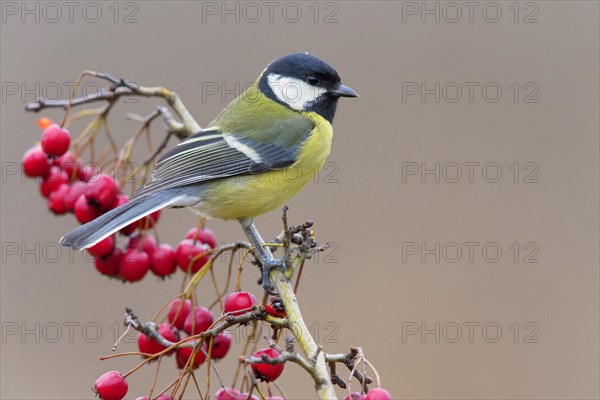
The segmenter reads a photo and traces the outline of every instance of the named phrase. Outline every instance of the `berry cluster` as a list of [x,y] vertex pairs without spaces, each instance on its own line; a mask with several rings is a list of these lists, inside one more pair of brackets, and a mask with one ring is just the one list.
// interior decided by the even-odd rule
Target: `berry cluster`
[[[44,129],[40,144],[28,150],[23,157],[22,162],[23,171],[28,177],[41,178],[40,193],[47,199],[49,210],[58,215],[73,213],[80,223],[84,224],[113,209],[127,203],[130,199],[122,191],[117,181],[109,175],[95,170],[92,165],[86,165],[75,153],[68,151],[71,141],[69,132],[45,117],[37,122]],[[109,236],[86,250],[94,257],[95,268],[102,274],[129,282],[139,281],[151,270],[156,276],[163,277],[173,274],[178,266],[186,273],[191,266],[191,272],[197,272],[210,259],[209,251],[217,246],[216,237],[210,229],[191,228],[176,249],[167,244],[159,244],[146,232],[157,224],[161,211],[157,211],[122,228],[118,233],[128,239],[124,250],[117,247],[117,235]]]
[[[150,215],[143,228],[139,225],[132,230],[140,229],[139,233],[134,235],[130,233],[125,249],[121,249],[115,245],[115,235],[108,237],[94,246],[89,248],[88,252],[95,257],[95,265],[98,271],[106,275],[120,278],[125,281],[132,282],[139,281],[151,270],[157,277],[165,277],[174,273],[178,267],[186,273],[191,267],[191,272],[197,272],[210,260],[210,251],[216,248],[216,237],[210,228],[194,228],[190,229],[185,239],[181,241],[175,249],[167,243],[158,244],[152,236],[145,234],[150,220],[152,225],[158,221],[158,213]],[[127,235],[121,229],[120,234]]]
[[[159,324],[156,329],[159,335],[171,342],[176,343],[182,341],[182,336],[190,337],[206,331],[210,328],[214,320],[212,312],[206,307],[198,306],[194,307],[190,299],[175,298],[167,306],[167,322]],[[208,355],[215,360],[225,358],[231,346],[232,338],[228,332],[222,331],[210,340],[204,342],[200,351],[194,351],[194,347],[179,347],[174,351],[177,365],[180,369],[188,366],[195,369],[204,363]],[[125,397],[128,389],[127,380],[117,371],[109,371],[96,380],[96,391],[102,400],[110,399],[119,400]],[[258,303],[252,292],[238,291],[229,294],[225,299],[223,312],[232,316],[241,315],[250,310]],[[284,364],[255,363],[251,365],[253,372],[258,379],[269,382],[276,380],[283,372]],[[147,356],[154,355],[167,349],[164,345],[142,333],[138,337],[138,350]],[[215,395],[215,399],[248,399],[248,393],[243,393],[231,388],[222,388]],[[253,356],[260,358],[264,356],[271,358],[277,358],[279,354],[277,350],[269,347],[257,351]],[[270,309],[280,317],[285,316],[285,311],[281,310],[280,300],[271,299]],[[161,395],[158,399],[167,400],[172,398],[166,395]],[[279,400],[281,397],[271,396],[270,400]],[[259,400],[256,396],[252,395],[251,400]],[[140,396],[137,400],[146,399]],[[183,338],[184,343],[189,339]],[[193,355],[193,360],[189,363]]]
[[[168,322],[158,325],[158,333],[164,338],[172,342],[179,342],[183,335],[193,336],[208,330],[214,322],[213,314],[208,308],[200,306],[193,307],[191,300],[187,299],[176,298],[170,302],[167,308],[167,318]],[[204,363],[208,354],[214,359],[221,359],[225,357],[230,349],[232,338],[228,332],[224,331],[212,338],[212,349],[209,341],[203,342],[203,351],[197,351],[194,357],[192,368],[196,368]],[[237,292],[229,294],[225,302],[224,312],[238,315],[252,308],[257,302],[255,296],[248,292]],[[138,347],[141,353],[152,355],[165,350],[164,346],[141,333],[138,338]],[[184,367],[193,353],[193,347],[179,347],[176,351],[176,359],[179,369]]]
[[[180,330],[182,334],[192,335],[196,335],[209,329],[213,322],[213,315],[211,311],[205,307],[199,306],[193,307],[191,300],[187,299],[176,298],[169,304],[167,309],[168,313],[167,318],[169,322],[166,327],[173,327],[172,330]],[[214,359],[223,359],[227,354],[231,345],[231,335],[224,330],[212,339],[212,349],[210,346],[210,341],[204,341],[202,351],[197,351],[194,356],[192,368],[197,368],[204,363],[208,354]],[[252,307],[257,303],[255,298],[251,293],[245,292],[236,292],[229,295],[226,299],[224,312],[237,313]],[[193,348],[189,347],[181,347],[176,350],[176,360],[179,368],[183,368],[188,362],[193,353]],[[143,351],[139,341],[138,342],[141,351]],[[227,300],[229,300],[229,308],[227,305]],[[159,351],[165,349],[161,347]],[[157,351],[150,354],[158,353]]]
[[[44,130],[39,144],[27,151],[22,158],[22,167],[26,176],[40,179],[39,189],[42,196],[47,199],[48,208],[56,215],[72,213],[81,224],[88,223],[101,215],[127,203],[130,199],[122,190],[121,184],[111,176],[82,161],[77,154],[77,144],[70,152],[71,140],[69,131],[47,118],[39,118],[38,125]],[[199,272],[207,263],[217,246],[215,234],[209,229],[202,227],[190,229],[176,247],[163,243],[159,244],[148,232],[154,229],[160,218],[159,210],[126,226],[86,250],[94,259],[95,267],[101,274],[127,282],[137,282],[151,272],[161,278],[176,273],[177,267],[187,274]],[[141,363],[152,361],[154,355],[174,356],[178,368],[187,370],[199,368],[209,358],[216,360],[226,357],[231,347],[232,337],[225,330],[198,344],[198,335],[209,330],[215,320],[210,309],[194,305],[189,298],[178,297],[168,304],[166,321],[155,326],[156,333],[170,343],[181,343],[169,352],[156,335],[145,329],[138,336],[138,349],[145,358]],[[273,382],[283,373],[285,363],[276,346],[261,349],[252,354],[257,362],[249,363],[256,381]],[[124,375],[117,371],[109,371],[96,380],[95,389],[100,398],[106,400],[121,400],[127,395],[128,387],[127,376],[136,369]],[[254,309],[258,301],[252,293],[239,290],[238,276],[238,291],[229,294],[224,300],[223,311],[227,317],[240,316]],[[316,247],[310,229],[311,221],[289,230],[293,233],[291,241],[302,249]],[[378,386],[366,393],[352,392],[343,400],[391,400],[391,394]],[[221,387],[214,395],[215,400],[258,400],[258,396],[242,393],[234,388]],[[287,318],[281,298],[272,298],[269,304],[262,305],[266,313],[277,318]],[[170,395],[162,394],[155,398],[161,400],[174,400]],[[284,400],[278,396],[269,396],[266,400]],[[149,400],[146,396],[135,400]]]

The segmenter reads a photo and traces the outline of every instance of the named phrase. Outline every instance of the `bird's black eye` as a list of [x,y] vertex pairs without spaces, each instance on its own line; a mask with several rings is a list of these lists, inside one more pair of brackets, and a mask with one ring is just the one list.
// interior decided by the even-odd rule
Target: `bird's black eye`
[[313,75],[309,75],[306,79],[307,83],[311,84],[312,85],[316,85],[319,81],[318,77],[317,77]]

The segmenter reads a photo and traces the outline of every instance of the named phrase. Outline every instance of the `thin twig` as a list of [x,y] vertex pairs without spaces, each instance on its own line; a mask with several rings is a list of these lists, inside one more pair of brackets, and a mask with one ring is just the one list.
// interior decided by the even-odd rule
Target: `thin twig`
[[[164,99],[174,111],[181,120],[182,130],[176,129],[181,137],[186,137],[201,130],[200,126],[191,115],[181,100],[176,93],[165,88],[161,87],[151,87],[141,86],[123,79],[118,79],[109,74],[92,71],[84,71],[78,79],[78,83],[86,75],[92,76],[109,81],[113,85],[110,87],[105,87],[95,94],[74,98],[73,95],[78,86],[76,85],[73,90],[68,99],[54,101],[40,98],[34,102],[26,104],[25,109],[28,111],[38,112],[46,108],[62,108],[66,110],[67,114],[71,107],[100,101],[114,102],[121,97],[126,96],[155,97],[159,97]],[[171,124],[172,128],[178,125]]]

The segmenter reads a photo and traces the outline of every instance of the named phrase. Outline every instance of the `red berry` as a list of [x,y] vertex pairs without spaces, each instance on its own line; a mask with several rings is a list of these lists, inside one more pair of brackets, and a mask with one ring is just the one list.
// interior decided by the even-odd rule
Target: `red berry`
[[115,196],[115,200],[111,207],[110,208],[111,210],[114,208],[120,207],[121,206],[129,201],[129,196],[125,195],[127,194],[120,193]]
[[118,274],[119,264],[122,254],[121,250],[116,248],[113,252],[106,256],[98,258],[95,258],[94,262],[96,268],[100,273],[104,275],[113,276]]
[[180,268],[185,272],[189,269],[190,264],[193,258],[194,260],[192,266],[192,272],[197,272],[204,266],[209,259],[210,255],[206,253],[209,249],[207,245],[198,243],[194,245],[192,240],[188,239],[184,239],[179,244],[176,250],[176,261]]
[[249,396],[249,393],[241,393],[237,398],[236,400],[248,400],[246,399],[254,400],[258,400],[260,399],[256,396],[255,395]]
[[[250,365],[255,374],[257,378],[263,381],[271,382],[275,380],[280,376],[284,369],[284,363],[281,363],[273,365],[265,363],[256,363]],[[269,348],[262,349],[254,353],[254,357],[261,358],[264,354],[269,358],[275,358],[279,357],[279,353],[274,349],[269,347]]]
[[40,191],[42,195],[47,198],[51,192],[55,190],[62,184],[68,184],[69,180],[68,175],[57,166],[51,166],[47,174],[42,181],[40,185]]
[[104,374],[96,380],[95,388],[99,396],[102,400],[120,400],[124,398],[128,389],[128,383],[119,371],[111,371]]
[[116,208],[128,202],[129,198],[126,194],[121,194],[123,193],[119,194],[115,197],[115,200],[111,208],[112,209]]
[[46,155],[38,145],[28,150],[24,155],[22,161],[22,165],[23,171],[27,176],[32,177],[42,177],[47,175],[49,171],[50,167],[50,163],[48,160]]
[[78,171],[78,176],[77,176],[79,180],[87,182],[91,181],[95,181],[98,176],[102,174],[101,169],[99,166],[91,164],[86,164],[82,169]]
[[151,255],[151,268],[155,275],[160,276],[166,276],[171,274],[175,272],[177,267],[174,250],[171,245],[166,244],[162,244],[155,248]]
[[150,258],[147,253],[133,249],[128,249],[121,258],[119,264],[119,274],[125,281],[134,282],[141,280],[147,273],[150,267]]
[[56,160],[56,165],[58,165],[61,169],[65,171],[70,179],[78,177],[83,169],[83,165],[80,159],[70,152],[68,152]]
[[201,229],[195,228],[191,228],[187,233],[185,238],[198,241],[202,243],[208,244],[210,248],[214,249],[217,245],[216,236],[212,230],[208,228]]
[[144,334],[140,333],[138,337],[138,348],[140,352],[148,354],[155,354],[165,349],[166,348],[154,340],[149,338]]
[[192,308],[192,303],[190,299],[185,299],[185,302],[180,298],[176,298],[169,303],[168,308],[168,319],[169,323],[173,324],[177,329],[183,329],[184,324],[187,317],[190,313]]
[[170,396],[165,394],[163,394],[159,396],[155,399],[158,400],[172,400],[174,399]]
[[138,227],[142,230],[147,229],[151,229],[158,221],[159,220],[161,211],[159,210],[158,210],[143,218],[138,221]]
[[189,334],[192,335],[206,331],[211,326],[213,321],[213,317],[212,312],[208,309],[204,307],[195,307],[188,315],[185,320],[183,329]]
[[353,392],[350,394],[345,396],[344,399],[345,400],[364,400],[366,399],[366,395],[359,392]]
[[236,400],[240,394],[240,392],[234,389],[225,387],[218,390],[215,395],[215,400]]
[[114,235],[110,235],[93,246],[86,249],[91,256],[98,257],[103,257],[110,254],[113,250],[115,245],[115,240]]
[[278,318],[285,318],[286,316],[286,314],[285,309],[281,310],[281,311],[277,309],[273,306],[268,304],[264,304],[265,309],[268,314]]
[[180,338],[179,332],[176,328],[172,327],[168,323],[164,323],[159,325],[159,333],[167,340],[171,342],[179,342]]
[[69,190],[64,196],[64,201],[65,207],[69,212],[74,210],[75,203],[81,194],[84,194],[86,190],[86,182],[76,181],[70,185]]
[[52,124],[45,129],[42,135],[41,146],[45,153],[50,156],[54,156],[59,157],[66,153],[70,145],[70,136],[68,131],[62,128],[56,124]]
[[87,198],[85,194],[81,194],[75,202],[74,208],[74,212],[77,220],[82,224],[84,224],[93,220],[99,215],[99,211],[94,207],[90,205]]
[[229,313],[233,315],[240,315],[246,312],[257,303],[255,296],[249,292],[241,291],[229,294],[225,300],[224,307],[224,312]]
[[[225,357],[229,350],[231,345],[231,335],[225,331],[223,331],[213,338],[213,342],[212,349],[210,353],[212,359],[221,359]],[[210,340],[206,339],[204,346],[208,355],[209,352],[209,344]]]
[[113,178],[107,174],[103,174],[89,182],[86,193],[88,200],[93,204],[97,206],[101,209],[108,209],[113,205],[119,191],[119,187]]
[[[194,349],[189,347],[184,348],[178,348],[176,352],[176,357],[178,368],[182,368],[186,365],[192,354]],[[198,368],[206,359],[206,357],[202,351],[198,350],[194,357],[192,368]]]
[[144,235],[141,241],[142,250],[150,255],[152,255],[156,249],[157,247],[157,243],[155,239],[152,236],[148,235]]
[[138,235],[129,239],[127,246],[128,249],[136,249],[144,251],[150,255],[153,253],[157,246],[156,240],[152,236],[148,235]]
[[[155,340],[148,338],[145,334],[141,333],[138,337],[138,347],[140,352],[150,354],[155,354],[160,352],[166,348]],[[179,342],[179,334],[175,328],[171,328],[169,324],[160,324],[158,328],[158,333],[162,336],[167,340],[173,342]]]
[[370,390],[369,391],[366,396],[366,400],[390,400],[392,399],[391,395],[387,390],[380,388],[374,388]]
[[62,183],[58,188],[51,192],[48,198],[48,205],[50,210],[57,215],[61,215],[66,213],[67,209],[64,201],[65,195],[69,192],[70,188],[68,184]]

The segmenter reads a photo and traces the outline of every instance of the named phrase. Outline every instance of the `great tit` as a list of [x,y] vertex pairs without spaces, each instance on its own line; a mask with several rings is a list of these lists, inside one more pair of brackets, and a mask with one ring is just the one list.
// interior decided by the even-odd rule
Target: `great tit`
[[190,136],[168,151],[158,160],[150,182],[135,192],[128,202],[75,229],[61,238],[60,243],[78,250],[90,247],[129,224],[158,210],[168,207],[190,207],[203,216],[228,220],[236,219],[247,222],[281,205],[296,194],[322,167],[330,151],[333,132],[331,126],[339,97],[358,97],[357,92],[342,84],[337,71],[321,60],[306,53],[296,53],[284,56],[270,63],[255,82],[225,108],[208,127]]

